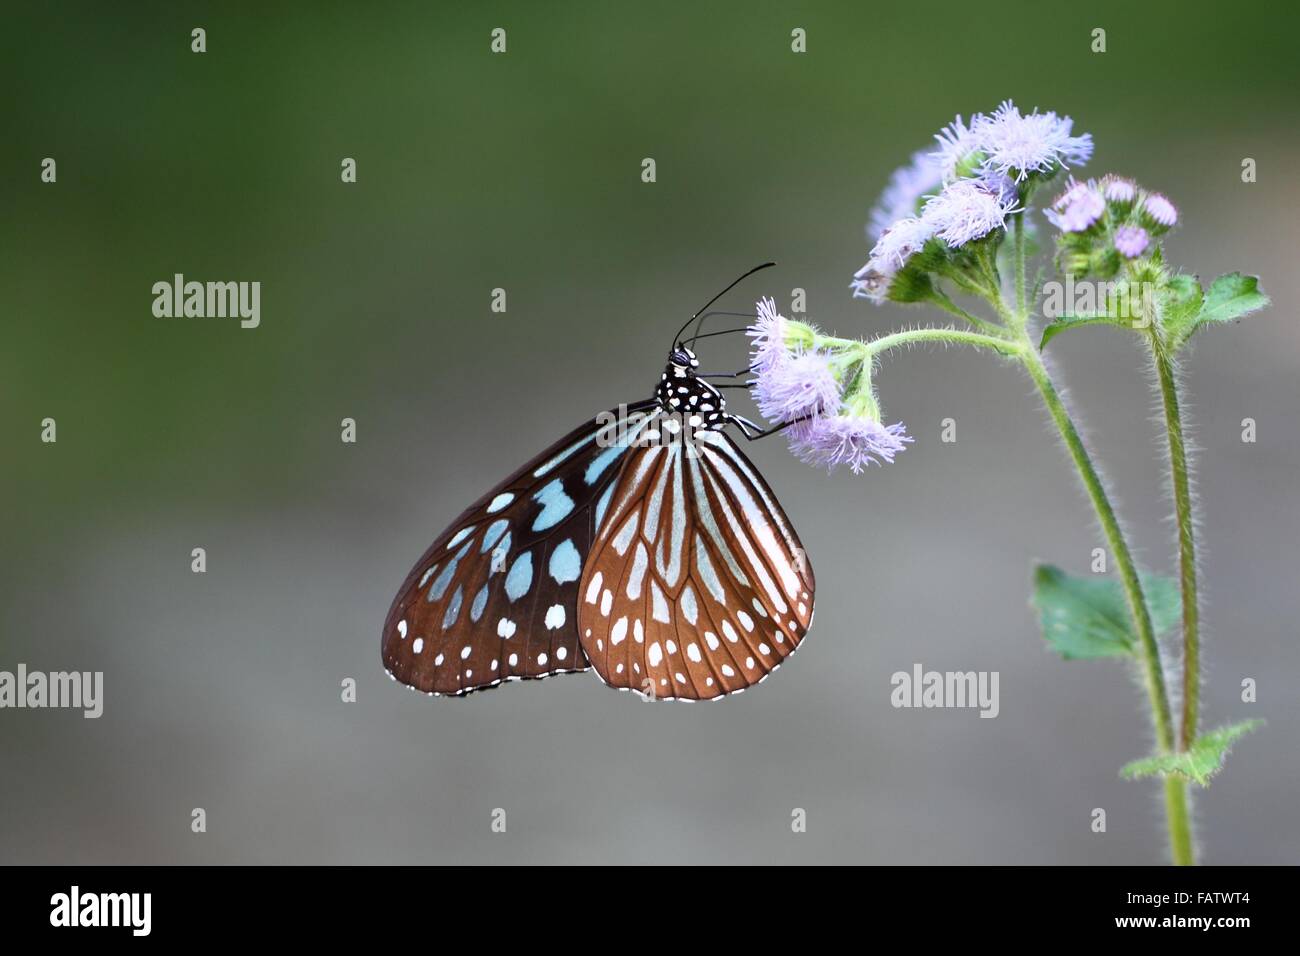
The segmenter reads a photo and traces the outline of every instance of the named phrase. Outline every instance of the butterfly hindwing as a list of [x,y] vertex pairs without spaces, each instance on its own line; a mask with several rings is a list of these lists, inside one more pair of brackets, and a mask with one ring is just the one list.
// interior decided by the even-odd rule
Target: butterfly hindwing
[[587,559],[581,584],[577,620],[584,652],[606,684],[664,699],[712,699],[753,686],[775,670],[807,634],[813,615],[814,578],[796,534],[770,489],[731,439],[722,431],[699,431],[692,442],[635,449],[625,463]]
[[[459,695],[514,679],[541,678],[555,673],[586,670],[588,664],[577,635],[577,605],[581,573],[611,490],[628,454],[628,440],[610,445],[600,417],[574,430],[475,502],[435,540],[408,575],[388,613],[381,640],[383,664],[393,678],[429,694]],[[655,403],[644,402],[630,410],[645,410]]]

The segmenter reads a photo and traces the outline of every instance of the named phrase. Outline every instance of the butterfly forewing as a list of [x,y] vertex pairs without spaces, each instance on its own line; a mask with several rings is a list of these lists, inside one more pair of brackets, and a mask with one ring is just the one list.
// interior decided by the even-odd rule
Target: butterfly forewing
[[[460,695],[507,680],[544,677],[554,673],[585,670],[588,665],[577,634],[577,606],[584,563],[636,433],[623,434],[621,443],[611,444],[603,415],[574,430],[475,502],[435,540],[408,575],[388,613],[381,641],[383,664],[395,679],[427,693]],[[653,409],[655,402],[643,402],[630,411]]]
[[813,615],[814,578],[798,538],[770,489],[730,438],[722,431],[700,431],[689,441],[632,450],[612,491],[610,507],[595,536],[583,573],[577,623],[585,653],[605,683],[663,699],[712,699],[753,686],[775,670],[807,634]]

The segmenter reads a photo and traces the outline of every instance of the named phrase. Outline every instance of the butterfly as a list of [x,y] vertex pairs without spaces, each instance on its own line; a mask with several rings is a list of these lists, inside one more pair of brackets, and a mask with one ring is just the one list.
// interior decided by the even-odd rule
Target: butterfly
[[[814,577],[798,537],[769,486],[725,429],[732,426],[751,441],[773,432],[727,411],[723,389],[747,384],[712,384],[709,379],[735,379],[749,372],[702,374],[692,345],[701,335],[705,309],[736,284],[768,263],[743,275],[689,319],[676,338],[652,398],[605,412],[580,425],[483,495],[438,536],[408,574],[390,607],[381,638],[382,661],[391,678],[431,695],[459,696],[511,681],[594,669],[604,684],[662,700],[720,699],[764,681],[800,645],[813,619]],[[681,341],[692,321],[698,323],[692,340]]]

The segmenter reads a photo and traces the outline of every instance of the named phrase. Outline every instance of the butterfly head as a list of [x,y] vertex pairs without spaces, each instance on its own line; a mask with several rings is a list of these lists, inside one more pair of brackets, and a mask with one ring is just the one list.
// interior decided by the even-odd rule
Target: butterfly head
[[666,373],[669,377],[684,378],[694,374],[694,370],[699,367],[699,362],[697,357],[691,349],[683,345],[677,344],[669,355],[669,362]]

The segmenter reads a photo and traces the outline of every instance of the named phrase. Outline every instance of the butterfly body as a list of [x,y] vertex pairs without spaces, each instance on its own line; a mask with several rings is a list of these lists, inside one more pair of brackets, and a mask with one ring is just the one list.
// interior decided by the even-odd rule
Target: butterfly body
[[794,650],[811,625],[814,581],[798,539],[770,489],[723,428],[740,420],[728,414],[722,392],[696,374],[698,361],[689,349],[675,346],[653,398],[585,422],[476,501],[434,541],[408,575],[391,606],[381,639],[383,664],[392,678],[431,695],[459,696],[510,681],[594,668],[605,684],[660,699],[716,699],[764,680]]

